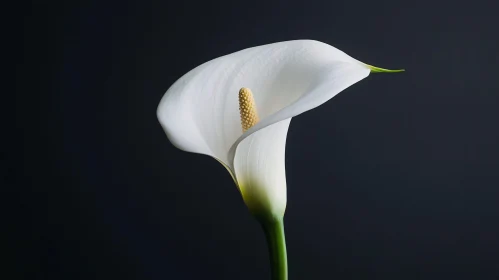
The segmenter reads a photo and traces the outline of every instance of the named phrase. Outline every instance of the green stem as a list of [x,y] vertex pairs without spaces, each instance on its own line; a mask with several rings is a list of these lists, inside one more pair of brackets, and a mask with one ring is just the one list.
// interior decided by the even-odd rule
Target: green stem
[[287,257],[285,239],[284,226],[282,218],[276,219],[268,219],[259,219],[266,236],[267,241],[269,250],[269,255],[271,264],[271,268],[272,280],[288,280]]

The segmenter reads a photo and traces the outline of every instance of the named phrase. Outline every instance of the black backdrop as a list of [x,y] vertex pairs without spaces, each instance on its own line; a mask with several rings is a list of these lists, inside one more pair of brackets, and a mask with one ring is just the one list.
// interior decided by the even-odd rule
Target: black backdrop
[[264,235],[250,215],[225,168],[209,157],[179,151],[170,144],[157,121],[155,111],[164,92],[181,74],[210,59],[251,46],[292,39],[314,39],[326,42],[367,63],[385,68],[407,68],[404,74],[371,75],[318,108],[293,119],[288,136],[286,155],[288,206],[285,219],[291,279],[499,279],[499,129],[499,78],[498,1],[208,1],[88,1],[19,3],[15,10],[3,11],[15,17],[6,28],[18,27],[11,42],[17,52],[3,54],[15,60],[16,92],[14,105],[6,104],[13,111],[6,120],[14,130],[5,137],[2,178],[9,207],[4,221],[14,274],[5,279],[267,279],[269,272]]

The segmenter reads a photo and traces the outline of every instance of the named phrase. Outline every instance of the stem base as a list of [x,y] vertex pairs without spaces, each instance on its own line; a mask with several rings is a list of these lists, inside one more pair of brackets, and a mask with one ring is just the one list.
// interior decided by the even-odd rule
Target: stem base
[[271,265],[271,270],[272,280],[288,280],[287,256],[285,240],[284,225],[282,217],[278,219],[270,218],[272,219],[267,218],[263,219],[258,219],[265,233],[269,250],[269,254]]

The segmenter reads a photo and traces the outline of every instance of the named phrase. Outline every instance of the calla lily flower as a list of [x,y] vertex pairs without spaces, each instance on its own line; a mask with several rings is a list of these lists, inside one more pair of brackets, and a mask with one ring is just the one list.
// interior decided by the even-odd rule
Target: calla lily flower
[[[157,110],[157,116],[171,143],[181,150],[212,156],[226,167],[240,191],[247,206],[254,212],[264,212],[279,216],[283,216],[286,205],[286,185],[284,160],[286,136],[291,118],[323,104],[341,91],[368,76],[371,71],[382,72],[387,70],[370,66],[354,59],[338,49],[321,42],[310,40],[297,40],[271,44],[250,48],[217,58],[203,64],[190,71],[173,84],[164,95]],[[259,121],[245,131],[241,127],[238,93],[242,87],[251,89]]]
[[399,70],[389,70],[370,66],[355,59],[328,44],[311,40],[297,40],[270,44],[246,49],[208,61],[192,70],[179,79],[167,90],[158,107],[157,112],[158,119],[172,144],[184,151],[208,155],[218,160],[230,173],[250,211],[258,217],[283,218],[286,206],[285,148],[287,131],[292,118],[324,103],[340,92],[368,76],[370,72],[394,72]]

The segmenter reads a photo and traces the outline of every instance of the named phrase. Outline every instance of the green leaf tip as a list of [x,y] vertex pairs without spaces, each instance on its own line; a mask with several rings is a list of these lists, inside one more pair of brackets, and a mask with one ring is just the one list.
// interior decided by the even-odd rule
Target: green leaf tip
[[403,72],[406,70],[404,69],[399,69],[393,70],[381,68],[366,64],[365,65],[372,71],[370,72],[377,73],[392,73]]

